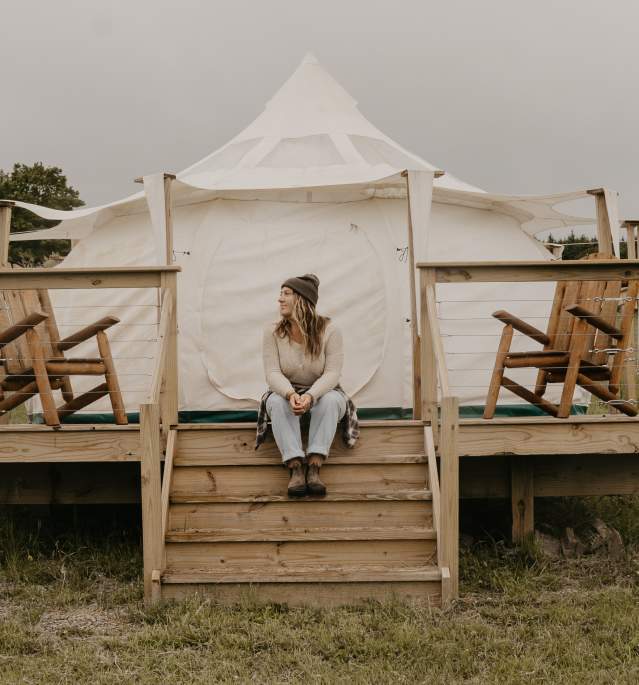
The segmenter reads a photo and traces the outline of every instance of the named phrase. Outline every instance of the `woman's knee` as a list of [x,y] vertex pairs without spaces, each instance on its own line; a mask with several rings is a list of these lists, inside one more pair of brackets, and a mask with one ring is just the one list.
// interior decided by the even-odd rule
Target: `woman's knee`
[[266,404],[267,412],[271,417],[273,413],[281,413],[285,412],[290,409],[290,405],[288,401],[284,398],[276,393],[272,393],[268,398]]
[[320,398],[317,403],[317,406],[321,408],[322,411],[327,412],[335,412],[339,417],[343,414],[346,408],[345,400],[342,394],[334,390],[331,390]]

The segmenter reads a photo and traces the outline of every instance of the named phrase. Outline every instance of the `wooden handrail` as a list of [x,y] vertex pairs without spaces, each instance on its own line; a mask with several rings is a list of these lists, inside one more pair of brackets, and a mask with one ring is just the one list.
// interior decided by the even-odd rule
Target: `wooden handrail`
[[173,464],[177,435],[177,429],[171,429],[168,433],[165,456],[164,469],[164,473],[162,485],[161,503],[162,521],[162,540],[166,540],[166,535],[168,528],[168,517],[170,494],[173,470]]
[[607,280],[606,281],[639,279],[639,259],[606,259],[600,260],[525,261],[447,262],[421,262],[416,266],[421,270],[429,273],[434,283],[491,282],[509,282],[570,281],[574,280],[589,281]]
[[[428,463],[429,479],[432,496],[433,520],[437,536],[437,547],[438,565],[442,574],[442,604],[446,604],[458,594],[459,502],[459,461],[457,445],[458,425],[458,399],[452,396],[445,354],[436,310],[436,277],[433,269],[421,269],[420,278],[422,337],[421,362],[422,376],[422,404],[424,417],[431,425],[424,425],[424,440]],[[441,428],[438,413],[438,387],[441,395]],[[436,447],[440,456],[440,475],[438,475]]]
[[425,287],[425,292],[426,302],[421,306],[425,306],[432,344],[434,350],[441,393],[442,396],[450,396],[450,386],[443,345],[437,317],[436,300],[434,285],[428,283]]
[[22,269],[0,268],[0,290],[47,289],[89,289],[114,288],[137,288],[162,287],[163,277],[167,274],[181,271],[180,266],[153,266],[151,267],[115,267],[93,268],[28,268]]
[[[424,426],[424,438],[428,463],[429,483],[429,488],[431,492],[434,528],[439,541],[440,538],[440,526],[441,514],[440,491],[439,479],[437,467],[437,461],[432,426]],[[438,544],[438,561],[441,561],[440,556],[441,550]]]
[[[151,385],[146,404],[141,405],[140,414],[142,453],[141,473],[142,477],[142,508],[143,512],[145,600],[153,602],[161,598],[161,573],[166,565],[166,548],[165,541],[168,522],[169,498],[172,478],[177,432],[173,427],[177,422],[178,411],[177,364],[177,288],[175,268],[163,268],[160,274],[161,304],[158,338],[159,342],[153,370]],[[160,447],[162,434],[166,437],[166,452],[163,479],[160,475]]]
[[173,305],[172,298],[165,292],[162,297],[162,301],[158,334],[159,344],[152,377],[151,387],[147,399],[147,403],[159,404],[160,400],[160,394],[164,378],[168,351],[168,340],[170,333],[170,328]]

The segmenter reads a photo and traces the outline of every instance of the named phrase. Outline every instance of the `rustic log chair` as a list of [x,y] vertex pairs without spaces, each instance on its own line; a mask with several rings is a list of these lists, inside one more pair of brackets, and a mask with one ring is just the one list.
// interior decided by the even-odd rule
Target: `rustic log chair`
[[[575,389],[578,385],[627,415],[636,417],[638,410],[636,406],[620,397],[621,377],[632,341],[632,326],[638,289],[638,281],[629,281],[623,297],[621,281],[576,281],[572,282],[558,282],[546,333],[503,310],[494,312],[493,316],[504,323],[484,412],[484,419],[493,419],[500,390],[502,386],[556,418],[566,418],[570,415]],[[506,368],[538,368],[537,380],[534,393],[504,375]],[[510,352],[514,329],[543,345],[542,351]],[[556,405],[542,398],[548,383],[564,383],[560,403]],[[606,258],[605,255],[594,254],[589,259]],[[622,303],[618,313],[620,299]]]
[[[116,425],[128,424],[107,335],[104,331],[120,321],[116,317],[107,316],[63,339],[60,337],[48,291],[42,290],[0,291],[0,416],[36,395],[40,395],[45,423],[50,426],[60,428],[60,418],[73,413],[108,394],[110,399]],[[70,379],[71,375],[103,375],[105,382],[78,396],[74,396]],[[99,358],[65,358],[64,352],[95,336],[99,352]],[[65,404],[56,408],[52,390],[61,390]]]

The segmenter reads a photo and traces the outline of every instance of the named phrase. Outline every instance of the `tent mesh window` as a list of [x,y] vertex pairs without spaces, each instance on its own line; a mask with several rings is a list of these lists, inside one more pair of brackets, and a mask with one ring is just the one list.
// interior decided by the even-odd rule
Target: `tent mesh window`
[[300,168],[318,166],[340,165],[345,163],[329,135],[319,134],[293,138],[284,138],[261,160],[257,166],[275,168]]
[[415,160],[389,144],[385,141],[365,136],[355,135],[350,135],[349,137],[356,150],[368,164],[373,165],[386,164],[396,169],[413,168],[415,164]]
[[231,169],[237,166],[241,161],[262,139],[260,138],[254,138],[229,145],[211,156],[203,160],[198,164],[188,171],[191,173],[196,173],[221,169]]

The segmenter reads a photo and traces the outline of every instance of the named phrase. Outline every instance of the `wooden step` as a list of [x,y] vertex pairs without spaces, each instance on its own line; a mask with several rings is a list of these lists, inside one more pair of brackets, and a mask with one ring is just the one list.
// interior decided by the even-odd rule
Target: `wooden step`
[[367,582],[420,582],[441,580],[441,574],[437,566],[359,566],[312,565],[314,566],[288,568],[238,567],[204,571],[200,570],[187,571],[167,569],[162,575],[162,583],[186,583],[190,584],[213,583],[304,583]]
[[[263,453],[261,449],[250,452],[235,454],[210,454],[209,458],[202,455],[192,456],[188,452],[182,456],[176,455],[176,466],[278,466],[283,467],[281,456],[272,450]],[[427,463],[427,458],[424,453],[404,454],[377,454],[373,452],[360,451],[356,448],[341,455],[337,455],[331,452],[326,466],[339,465],[370,464],[415,464]]]
[[228,529],[250,531],[263,529],[280,530],[318,528],[318,524],[330,529],[384,527],[395,529],[406,526],[432,527],[432,503],[428,501],[362,501],[290,500],[279,502],[175,504],[170,505],[168,531],[199,531],[206,530],[222,532]]
[[[281,462],[281,456],[271,436],[256,452],[254,448],[255,438],[255,426],[250,424],[221,424],[216,426],[209,425],[188,429],[183,426],[179,426],[175,460],[175,466],[196,465],[241,465],[246,458],[251,464],[259,457],[275,463]],[[368,425],[362,423],[360,437],[354,449],[348,449],[343,445],[340,435],[336,435],[329,458],[332,463],[343,459],[348,462],[354,459],[363,459],[358,463],[379,463],[375,460],[388,459],[388,455],[423,456],[424,451],[423,428],[421,422],[403,421],[395,422],[372,422]]]
[[301,537],[297,540],[270,542],[216,542],[184,541],[168,543],[166,547],[166,562],[168,568],[179,571],[198,569],[212,570],[233,567],[242,567],[270,569],[304,567],[314,564],[324,565],[401,566],[424,566],[436,564],[437,551],[434,536],[427,539],[419,539],[419,535],[424,536],[425,531],[421,530],[410,539],[379,539],[371,545],[371,538],[340,540],[331,539],[320,541],[307,537]]
[[309,497],[294,499],[287,498],[288,471],[282,467],[280,455],[271,437],[258,451],[254,450],[255,424],[179,426],[171,483],[165,553],[167,568],[162,575],[161,594],[164,599],[180,598],[197,593],[221,602],[233,603],[246,599],[302,605],[329,606],[394,597],[436,606],[441,604],[441,574],[437,566],[437,537],[433,528],[432,505],[422,422],[397,421],[389,422],[362,422],[361,438],[354,450],[346,450],[337,436],[321,476],[329,489],[326,498]]
[[294,501],[298,502],[321,501],[400,501],[412,500],[417,501],[432,501],[432,493],[427,490],[402,490],[389,494],[354,494],[349,493],[343,494],[328,493],[324,496],[305,495],[301,498],[292,498],[287,495],[266,495],[251,497],[215,495],[197,495],[171,496],[171,503],[220,503],[224,502],[235,503],[260,503]]
[[233,583],[199,582],[164,583],[161,587],[161,595],[164,600],[180,600],[195,595],[206,598],[216,603],[227,605],[236,605],[240,603],[270,603],[285,604],[292,607],[300,606],[318,608],[324,608],[358,604],[372,600],[379,601],[398,600],[420,605],[429,608],[441,606],[441,579],[425,581],[405,581],[395,582],[387,580],[379,582],[303,582],[289,583],[285,582],[259,583],[237,582]]
[[234,529],[228,528],[224,529],[171,531],[166,534],[166,543],[262,542],[357,541],[401,540],[436,540],[436,533],[433,528],[422,526],[399,526],[397,527],[342,527],[336,528],[320,527],[262,529],[250,528]]
[[[286,498],[289,471],[278,464],[277,466],[202,466],[174,467],[170,497],[173,502],[240,501],[273,501]],[[350,499],[397,498],[400,492],[402,498],[426,499],[428,480],[427,464],[397,464],[339,465],[327,464],[321,472],[331,500]]]

